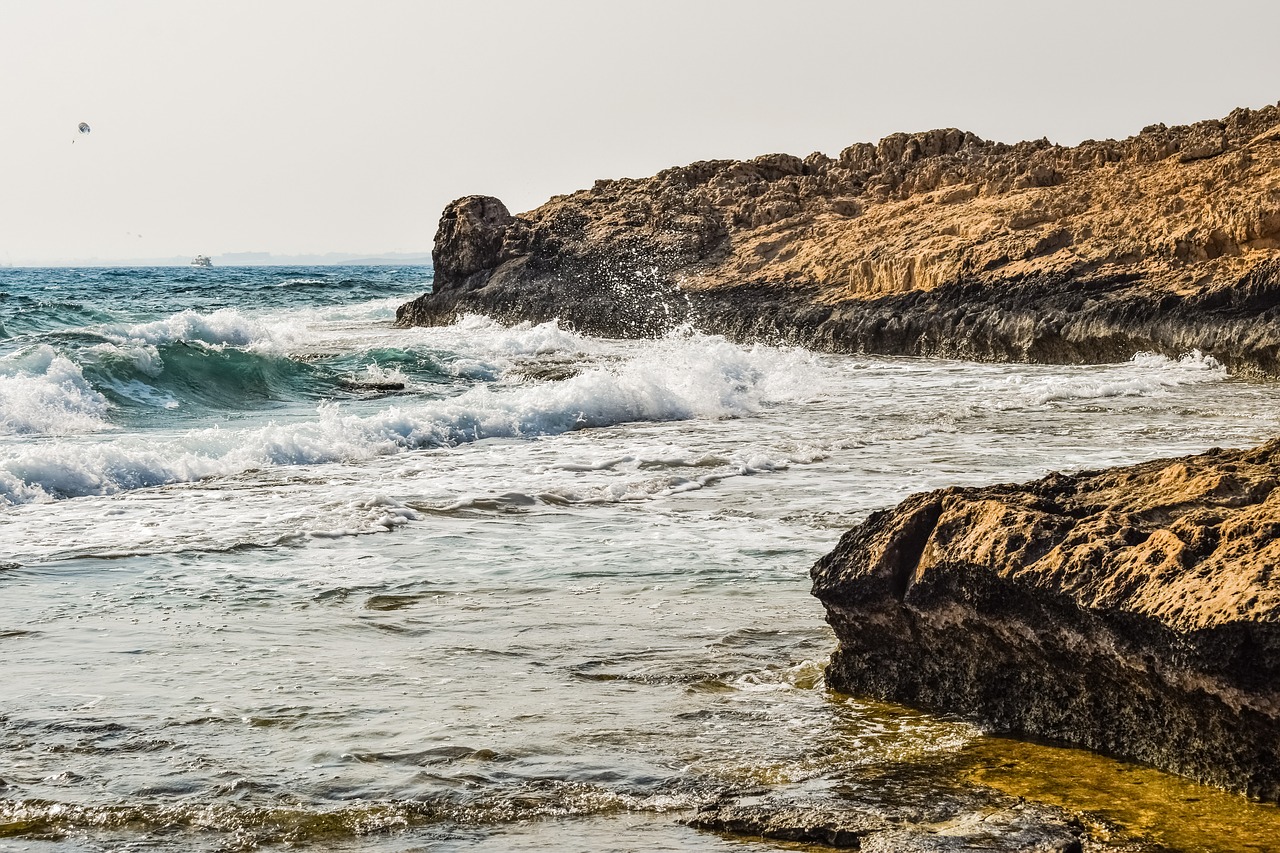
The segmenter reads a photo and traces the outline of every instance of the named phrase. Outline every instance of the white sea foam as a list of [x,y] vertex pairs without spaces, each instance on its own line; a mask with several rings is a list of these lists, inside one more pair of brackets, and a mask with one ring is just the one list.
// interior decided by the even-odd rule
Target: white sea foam
[[387,408],[371,415],[350,414],[337,405],[321,405],[314,419],[238,430],[204,429],[161,440],[137,436],[106,442],[13,448],[0,455],[0,498],[10,503],[112,493],[168,483],[186,482],[263,467],[359,461],[415,449],[454,445],[483,439],[532,437],[634,422],[749,416],[769,402],[811,393],[814,362],[809,354],[765,348],[745,349],[715,337],[697,337],[659,341],[632,360],[601,364],[565,381],[498,388],[482,385],[453,398]]
[[46,344],[0,360],[0,434],[32,434],[65,435],[98,431],[111,428],[108,418],[111,404],[103,395],[93,388],[76,364]]
[[374,362],[365,367],[363,373],[359,375],[357,381],[372,384],[378,384],[382,385],[395,384],[407,385],[409,381],[408,377],[398,368],[385,368]]
[[163,367],[155,348],[178,342],[217,349],[233,347],[276,356],[308,358],[336,353],[367,353],[381,349],[432,350],[451,354],[440,367],[447,373],[466,379],[493,380],[521,359],[559,353],[580,355],[591,352],[597,345],[591,340],[560,328],[556,322],[504,326],[484,317],[465,316],[455,325],[442,329],[395,329],[389,322],[402,298],[388,298],[353,305],[282,309],[258,314],[232,309],[204,312],[186,310],[152,322],[132,324],[109,324],[88,329],[110,341],[102,347],[114,347],[136,358],[139,370],[155,377]]
[[1017,393],[1019,400],[996,403],[999,408],[1028,403],[1038,406],[1080,400],[1133,397],[1138,398],[1165,394],[1171,389],[1183,386],[1220,382],[1228,378],[1227,368],[1211,356],[1196,350],[1175,359],[1152,353],[1138,353],[1127,363],[1066,369],[1076,374],[1063,376],[1060,371],[1055,376],[1018,375],[987,384],[987,390],[1014,389]]
[[352,335],[353,325],[376,336],[383,330],[369,328],[369,324],[392,319],[396,308],[404,299],[393,297],[348,305],[283,309],[261,313],[228,308],[204,313],[188,309],[151,322],[129,324],[119,323],[97,326],[90,329],[117,345],[161,345],[180,342],[220,347],[230,346],[283,353],[301,351],[335,337],[345,340]]
[[466,315],[459,319],[458,323],[449,329],[449,337],[453,340],[473,347],[486,353],[513,356],[543,355],[554,353],[584,353],[598,350],[598,343],[560,327],[558,321],[535,324],[526,322],[511,326],[503,326],[492,319],[475,315]]
[[541,324],[521,323],[509,328],[484,317],[465,316],[452,326],[441,329],[396,329],[388,322],[403,299],[396,297],[352,305],[284,309],[257,314],[229,308],[206,313],[188,309],[149,323],[99,325],[86,330],[104,336],[109,343],[90,349],[102,352],[113,348],[134,359],[140,372],[157,377],[164,366],[156,347],[177,343],[217,349],[232,347],[274,356],[308,358],[336,353],[367,353],[382,349],[429,350],[451,354],[441,365],[443,371],[463,379],[493,380],[523,359],[557,354],[582,355],[598,350],[599,343],[559,327],[555,321]]

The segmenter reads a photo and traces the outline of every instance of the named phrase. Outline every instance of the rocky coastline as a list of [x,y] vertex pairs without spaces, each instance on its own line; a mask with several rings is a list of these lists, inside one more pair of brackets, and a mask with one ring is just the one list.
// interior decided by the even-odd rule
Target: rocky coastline
[[1210,353],[1234,370],[1280,375],[1280,107],[1268,106],[1182,127],[1153,126],[1126,140],[1089,141],[1067,148],[1046,142],[994,143],[955,129],[892,135],[877,143],[851,145],[837,157],[768,155],[745,161],[709,161],[668,169],[651,178],[606,180],[516,216],[492,196],[468,196],[447,206],[435,238],[433,290],[398,311],[400,325],[443,325],[466,313],[481,313],[507,322],[558,320],[588,334],[627,337],[658,335],[683,322],[740,341],[797,344],[824,351],[1051,362],[1104,362],[1151,350],[1175,357],[1194,348]]
[[[398,325],[444,325],[473,312],[508,322],[557,320],[584,333],[618,337],[658,336],[682,324],[741,341],[801,345],[818,351],[1064,363],[1114,362],[1147,350],[1175,357],[1200,349],[1236,372],[1280,377],[1280,109],[1279,104],[1181,127],[1153,126],[1126,140],[1088,141],[1067,149],[1042,140],[1005,146],[954,129],[896,135],[845,149],[838,157],[770,155],[747,161],[709,161],[666,170],[651,178],[604,181],[515,216],[497,198],[470,195],[447,206],[436,236],[434,290],[399,308]],[[869,517],[812,568],[814,589],[840,642],[826,674],[833,689],[974,720],[993,732],[1080,746],[1270,802],[1280,799],[1280,466],[1280,440],[1252,450],[1227,451],[1008,485],[929,492]],[[1071,814],[1024,803],[979,787],[966,789],[932,830],[920,830],[917,817],[842,798],[827,812],[746,798],[708,805],[690,823],[726,832],[867,849],[1113,849]]]

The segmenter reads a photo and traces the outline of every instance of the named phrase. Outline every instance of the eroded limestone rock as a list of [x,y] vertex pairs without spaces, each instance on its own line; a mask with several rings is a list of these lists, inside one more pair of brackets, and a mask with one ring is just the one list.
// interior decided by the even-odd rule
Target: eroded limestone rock
[[[746,161],[706,161],[664,170],[651,178],[604,180],[513,218],[497,199],[472,196],[447,207],[437,237],[435,291],[401,308],[401,324],[442,324],[467,311],[512,321],[561,319],[584,332],[609,335],[650,335],[686,321],[745,340],[769,337],[833,350],[1006,359],[1097,361],[1147,348],[1175,356],[1195,346],[1234,366],[1276,373],[1280,338],[1280,108],[1269,106],[1183,127],[1151,126],[1127,140],[1086,141],[1070,149],[1039,140],[1011,145],[989,142],[955,128],[900,135],[847,147],[838,157],[771,154]],[[1049,293],[1048,323],[1025,322]],[[960,311],[963,322],[936,322],[939,313]],[[1082,306],[1090,315],[1088,324],[1070,323]],[[886,331],[885,314],[903,322]]]
[[1218,786],[1276,802],[1280,796],[1280,440],[1250,451],[1225,451],[1071,476],[1058,474],[1024,485],[948,489],[913,496],[892,510],[874,513],[813,568],[814,593],[822,600],[840,643],[828,670],[828,683],[840,690],[968,717],[998,731],[1052,739],[1143,762]]

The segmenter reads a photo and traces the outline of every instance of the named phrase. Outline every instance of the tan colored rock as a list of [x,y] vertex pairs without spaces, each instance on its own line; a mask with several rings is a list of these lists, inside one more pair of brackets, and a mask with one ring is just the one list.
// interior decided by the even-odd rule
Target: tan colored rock
[[1280,794],[1280,440],[1251,451],[1224,451],[1072,476],[1055,475],[1027,485],[945,490],[914,496],[893,510],[872,515],[814,567],[814,593],[823,601],[840,643],[827,675],[837,689],[973,718],[997,730],[1070,742],[1274,801]]
[[[1280,107],[1269,106],[1183,127],[1150,126],[1128,140],[1087,141],[1068,149],[1043,139],[1007,146],[953,128],[898,135],[847,147],[837,159],[772,154],[745,161],[705,161],[664,170],[651,178],[598,181],[593,188],[554,198],[504,225],[503,247],[469,244],[491,232],[465,228],[477,197],[460,200],[446,210],[437,239],[435,293],[402,309],[401,323],[441,323],[469,310],[512,320],[560,319],[585,331],[606,334],[652,334],[662,326],[630,321],[636,311],[744,338],[769,335],[823,349],[1006,359],[1090,361],[1126,358],[1143,348],[1175,355],[1197,346],[1235,367],[1280,373]],[[665,311],[637,308],[637,298],[668,299]],[[883,332],[901,316],[901,335]]]

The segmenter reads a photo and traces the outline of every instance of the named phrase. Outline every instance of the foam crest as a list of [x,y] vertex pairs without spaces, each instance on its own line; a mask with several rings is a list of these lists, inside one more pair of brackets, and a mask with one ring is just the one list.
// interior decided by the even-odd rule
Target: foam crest
[[385,324],[392,319],[403,298],[391,297],[344,305],[295,307],[252,313],[230,308],[207,312],[188,309],[154,321],[130,324],[120,323],[86,327],[86,331],[122,348],[157,347],[186,344],[218,350],[234,348],[260,354],[278,356],[328,354],[335,352],[355,352],[387,345],[389,341],[415,342],[422,339],[421,330],[390,330]]
[[260,323],[249,318],[239,311],[231,309],[223,309],[209,313],[185,310],[160,320],[132,325],[116,324],[101,327],[100,332],[106,339],[118,344],[141,342],[156,345],[178,342],[197,342],[217,346],[246,346],[270,337],[268,330]]
[[373,323],[390,319],[401,299],[392,297],[345,305],[289,308],[251,314],[230,308],[206,312],[187,309],[155,321],[130,324],[119,323],[102,325],[92,328],[105,339],[117,345],[147,344],[157,346],[174,343],[202,344],[215,347],[235,347],[255,349],[284,350],[302,347],[314,340],[324,338],[324,330],[329,326]]
[[41,502],[70,497],[111,494],[175,482],[190,482],[220,473],[232,473],[236,468],[218,464],[218,460],[169,445],[143,444],[136,440],[60,446],[43,445],[18,451],[0,459],[0,499],[7,503]]
[[108,417],[112,404],[92,386],[75,363],[45,344],[26,352],[0,360],[0,434],[34,434],[63,435],[92,432],[111,428]]
[[450,434],[485,437],[539,435],[632,422],[737,417],[753,414],[765,404],[808,396],[819,368],[811,354],[763,347],[743,348],[715,336],[692,336],[656,341],[636,357],[625,361],[599,363],[564,381],[526,386],[513,393],[478,387],[443,405],[441,422],[450,423]]
[[408,378],[398,367],[383,367],[375,362],[367,365],[358,377],[359,381],[375,385],[404,385],[408,383]]
[[291,322],[308,325],[339,323],[367,323],[393,320],[398,307],[417,293],[402,296],[384,297],[360,302],[318,306],[310,305],[293,307],[272,313],[265,318],[269,324]]

